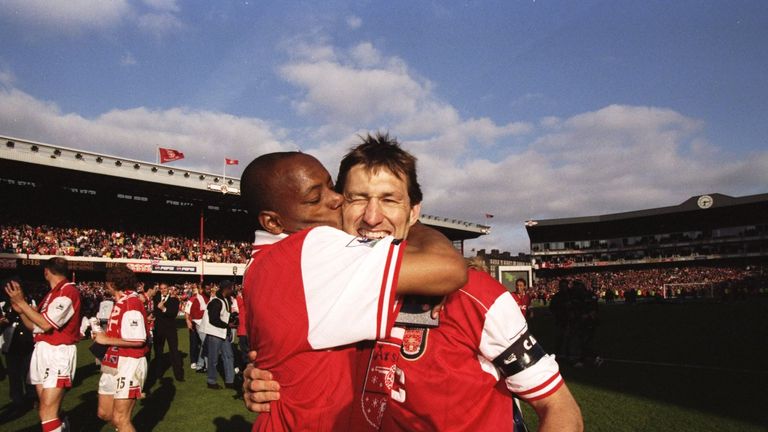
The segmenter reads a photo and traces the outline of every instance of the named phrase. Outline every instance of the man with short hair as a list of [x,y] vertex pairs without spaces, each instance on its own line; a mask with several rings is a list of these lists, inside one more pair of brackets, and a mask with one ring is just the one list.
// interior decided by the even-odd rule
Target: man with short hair
[[176,320],[179,310],[179,300],[175,292],[176,288],[170,286],[164,282],[160,282],[158,291],[153,298],[153,305],[154,327],[153,342],[155,353],[155,371],[157,379],[161,378],[163,374],[162,356],[166,340],[167,341],[174,377],[176,381],[184,381],[184,375],[181,358],[178,348],[178,338],[176,326]]
[[38,411],[43,432],[61,432],[63,423],[59,416],[59,411],[64,394],[64,389],[71,387],[76,367],[76,344],[79,339],[80,295],[74,284],[67,280],[68,265],[64,258],[54,256],[43,264],[43,274],[51,289],[41,302],[37,311],[26,302],[20,283],[12,280],[5,288],[13,308],[20,316],[25,326],[35,334],[35,345],[30,366],[30,383],[35,385],[39,401]]
[[[514,430],[514,394],[531,404],[540,418],[540,430],[577,431],[582,429],[580,412],[561,377],[553,357],[546,354],[531,335],[515,301],[506,289],[483,272],[469,270],[469,282],[459,291],[448,294],[438,328],[404,326],[400,359],[389,355],[385,343],[375,348],[367,369],[361,396],[355,403],[356,420],[352,430],[473,430]],[[337,185],[344,192],[343,223],[345,231],[377,238],[392,234],[404,237],[408,234],[409,215],[422,198],[415,174],[398,168],[403,160],[414,159],[385,135],[369,137],[342,160]]]
[[[340,232],[342,197],[334,191],[330,175],[314,157],[297,152],[266,154],[251,162],[242,175],[241,188],[249,212],[258,222],[263,230],[257,231],[253,257],[244,276],[244,299],[251,348],[260,350],[259,366],[272,371],[283,383],[282,397],[272,405],[271,412],[258,416],[253,431],[278,430],[350,430],[350,416],[354,389],[352,373],[357,353],[352,343],[362,340],[388,337],[398,308],[394,292],[416,292],[426,294],[444,294],[460,287],[467,280],[463,259],[448,240],[434,230],[421,226],[414,230],[407,246],[391,236],[366,239]],[[419,212],[415,209],[410,222],[416,223]]]
[[231,298],[233,290],[233,285],[231,281],[225,280],[220,283],[219,288],[208,303],[202,319],[200,327],[206,335],[207,355],[208,360],[207,385],[209,389],[222,389],[217,382],[217,367],[219,355],[221,356],[225,377],[225,388],[234,388],[234,358],[232,348],[232,330],[230,324],[230,318],[232,311],[232,303]]
[[122,264],[106,270],[106,286],[116,300],[105,331],[96,331],[93,335],[95,342],[107,346],[107,350],[101,362],[102,375],[99,381],[97,414],[99,418],[110,423],[121,432],[136,432],[130,418],[137,399],[141,398],[141,392],[147,372],[147,361],[145,356],[150,347],[147,341],[147,316],[145,308],[136,291],[136,278],[132,270]]

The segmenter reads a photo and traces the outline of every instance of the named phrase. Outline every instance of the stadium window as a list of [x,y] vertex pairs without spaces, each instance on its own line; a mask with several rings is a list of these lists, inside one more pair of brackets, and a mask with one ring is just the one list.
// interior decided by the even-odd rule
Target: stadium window
[[199,179],[202,180],[204,180],[206,177],[205,176],[201,174],[200,176],[199,174]]
[[81,160],[83,159],[83,155],[81,153],[77,153],[75,156],[75,157],[77,160]]
[[185,172],[184,175],[185,178],[189,178],[190,177],[190,173],[189,172]]
[[153,172],[153,173],[158,171],[158,168],[156,167],[152,167],[151,171]]
[[133,166],[133,168],[138,170],[139,168],[140,170],[140,164],[136,163]]
[[39,147],[35,145],[31,146],[30,150],[33,152],[37,152],[39,151]]
[[61,150],[59,149],[55,149],[53,153],[56,156],[60,156],[61,154]]
[[13,149],[15,147],[15,143],[12,141],[7,141],[6,146],[9,148]]
[[122,163],[120,160],[116,160],[118,161],[115,161],[115,165],[119,167],[123,164]]
[[99,156],[99,157],[96,158],[96,162],[98,163],[102,163],[103,162],[103,158]]

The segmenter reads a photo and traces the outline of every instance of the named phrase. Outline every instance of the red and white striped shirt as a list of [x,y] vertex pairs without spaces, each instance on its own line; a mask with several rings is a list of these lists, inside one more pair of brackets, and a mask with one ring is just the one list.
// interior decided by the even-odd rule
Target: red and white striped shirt
[[[382,431],[412,431],[416,430],[443,431],[513,431],[513,394],[523,400],[530,401],[543,398],[555,392],[563,384],[558,365],[552,355],[545,355],[528,367],[509,377],[504,377],[492,362],[512,345],[529,343],[526,322],[511,294],[498,282],[483,272],[470,270],[468,283],[460,290],[448,296],[437,328],[405,328],[400,358],[397,364],[399,372],[394,384],[396,396],[389,401],[382,425]],[[362,409],[373,409],[366,406],[362,400]]]

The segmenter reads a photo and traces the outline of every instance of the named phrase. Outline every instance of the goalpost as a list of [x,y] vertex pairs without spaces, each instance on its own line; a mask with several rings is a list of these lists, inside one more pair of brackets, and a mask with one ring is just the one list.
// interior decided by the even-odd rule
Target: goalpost
[[710,282],[695,282],[693,283],[664,283],[662,293],[664,298],[676,298],[681,296],[685,292],[692,291],[692,295],[696,297],[715,298],[714,285]]

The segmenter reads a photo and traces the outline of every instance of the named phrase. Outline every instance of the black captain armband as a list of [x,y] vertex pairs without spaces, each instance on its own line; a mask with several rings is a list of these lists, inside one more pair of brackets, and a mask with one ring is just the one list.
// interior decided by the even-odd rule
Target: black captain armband
[[536,364],[542,358],[547,354],[537,342],[527,328],[520,337],[509,347],[492,361],[492,362],[501,372],[505,377],[512,376]]

